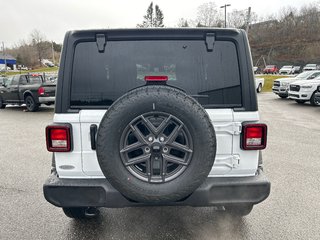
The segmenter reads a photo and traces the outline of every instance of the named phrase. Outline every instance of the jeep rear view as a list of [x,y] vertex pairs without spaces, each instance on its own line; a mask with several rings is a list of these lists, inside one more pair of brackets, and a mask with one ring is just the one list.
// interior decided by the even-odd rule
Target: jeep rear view
[[241,30],[199,28],[197,29],[126,29],[71,31],[66,34],[62,53],[57,86],[55,112],[53,123],[46,128],[47,147],[53,154],[52,173],[43,186],[46,200],[58,207],[62,207],[65,214],[72,218],[83,218],[97,215],[99,207],[113,208],[158,205],[203,206],[215,206],[240,217],[249,214],[254,205],[266,199],[270,192],[270,184],[262,170],[262,159],[261,150],[267,146],[267,126],[259,121],[256,92],[249,46],[245,32]]

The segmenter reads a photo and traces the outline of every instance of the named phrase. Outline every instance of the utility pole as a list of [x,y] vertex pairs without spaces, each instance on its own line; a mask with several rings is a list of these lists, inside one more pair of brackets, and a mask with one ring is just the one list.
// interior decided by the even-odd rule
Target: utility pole
[[246,25],[246,33],[248,34],[250,22],[251,22],[251,7],[249,7],[248,10],[247,20]]
[[225,12],[225,17],[224,28],[228,27],[227,26],[227,7],[232,5],[230,4],[226,4],[222,6],[219,8],[224,8]]
[[4,57],[5,67],[5,74],[7,71],[7,67],[6,54],[5,49],[4,42],[2,42],[3,53]]
[[52,45],[52,56],[53,64],[55,65],[54,51],[53,42],[52,40],[51,44],[52,43],[51,47]]

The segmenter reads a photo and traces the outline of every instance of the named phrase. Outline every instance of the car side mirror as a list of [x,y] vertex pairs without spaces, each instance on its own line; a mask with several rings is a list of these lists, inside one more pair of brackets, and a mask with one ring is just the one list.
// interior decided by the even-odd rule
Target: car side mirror
[[4,87],[6,87],[6,84],[4,83],[0,84]]
[[320,84],[317,88],[317,91],[320,92]]
[[316,78],[314,77],[316,76],[311,76],[307,78],[308,80]]

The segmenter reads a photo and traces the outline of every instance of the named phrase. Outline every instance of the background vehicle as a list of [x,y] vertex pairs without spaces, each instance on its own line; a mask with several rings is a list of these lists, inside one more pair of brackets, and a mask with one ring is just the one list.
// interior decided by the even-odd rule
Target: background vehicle
[[5,83],[7,79],[7,77],[4,77],[0,76],[0,88],[4,83],[5,85]]
[[320,104],[316,101],[315,95],[317,90],[317,88],[320,83],[320,76],[316,77],[317,78],[306,80],[300,80],[296,81],[291,84],[290,83],[289,94],[289,98],[294,100],[298,103],[302,104],[308,101],[310,101],[311,105],[315,106]]
[[37,74],[23,74],[9,77],[7,81],[0,87],[0,108],[4,108],[8,104],[17,104],[19,105],[26,104],[28,111],[37,111],[40,105],[43,104],[49,105],[54,104],[55,100],[55,90],[56,84],[51,82],[44,81],[42,76]]
[[283,66],[279,71],[279,74],[293,74],[294,72],[294,67],[291,65],[285,65],[287,66]]
[[277,94],[278,96],[282,98],[288,98],[289,84],[294,82],[298,80],[308,80],[313,79],[320,75],[320,70],[316,70],[318,71],[308,71],[301,73],[295,77],[285,78],[278,79],[274,81],[272,89],[273,93]]
[[274,74],[278,73],[279,70],[277,66],[275,65],[268,65],[264,68],[263,73],[266,74]]
[[11,68],[7,66],[7,68],[3,67],[0,68],[0,72],[5,72],[6,68],[7,70],[8,71],[13,70]]
[[264,78],[255,78],[256,89],[257,93],[260,93],[261,92],[264,85]]
[[318,70],[320,69],[320,66],[316,64],[307,64],[303,69],[303,71],[307,71]]
[[294,74],[297,74],[301,73],[301,66],[296,66],[292,67],[294,68]]
[[53,153],[54,163],[53,173],[44,184],[44,196],[50,203],[62,208],[68,217],[79,218],[97,213],[93,207],[118,207],[156,205],[221,206],[235,215],[247,215],[252,209],[253,205],[259,203],[268,197],[271,185],[262,172],[260,150],[266,147],[267,126],[259,122],[256,90],[248,42],[245,31],[231,29],[182,28],[178,29],[130,29],[73,31],[66,34],[60,65],[57,89],[54,124],[46,127],[47,149]]
[[256,66],[254,66],[253,69],[254,74],[261,74],[261,68]]
[[23,65],[18,65],[17,68],[19,70],[29,70],[28,67],[27,67]]
[[317,88],[317,92],[315,94],[314,100],[317,105],[320,105],[320,84]]

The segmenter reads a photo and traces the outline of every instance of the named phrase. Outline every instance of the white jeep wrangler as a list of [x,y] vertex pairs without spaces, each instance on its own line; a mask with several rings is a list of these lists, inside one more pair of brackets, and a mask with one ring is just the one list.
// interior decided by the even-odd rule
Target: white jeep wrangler
[[256,92],[249,46],[245,32],[241,30],[199,28],[197,29],[145,29],[93,30],[68,32],[65,37],[57,86],[55,112],[53,124],[46,127],[47,149],[53,153],[52,173],[44,185],[44,196],[50,203],[63,208],[66,215],[72,218],[83,218],[97,215],[99,207],[125,207],[159,205],[216,206],[236,215],[247,215],[252,209],[253,205],[261,202],[267,198],[270,192],[270,183],[263,173],[261,150],[266,147],[267,137],[267,126],[259,122],[259,117]]

